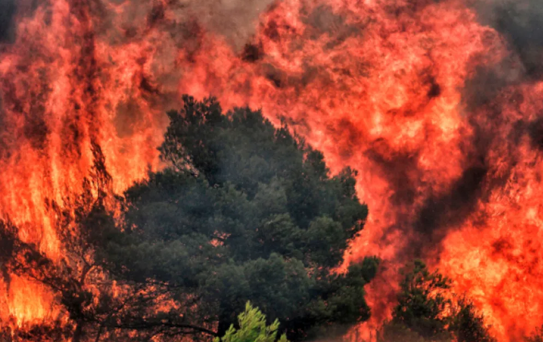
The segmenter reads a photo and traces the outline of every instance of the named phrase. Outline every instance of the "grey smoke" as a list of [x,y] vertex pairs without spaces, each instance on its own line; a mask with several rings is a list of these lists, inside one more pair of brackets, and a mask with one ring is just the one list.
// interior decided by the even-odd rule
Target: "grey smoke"
[[506,38],[510,49],[515,52],[522,62],[526,76],[533,79],[539,79],[543,77],[543,63],[540,62],[543,55],[543,6],[540,0],[494,0],[479,2],[476,7],[480,18],[483,24],[487,24],[494,28]]
[[541,1],[537,0],[485,0],[473,2],[481,24],[494,28],[502,36],[511,54],[497,65],[488,65],[478,67],[477,71],[471,79],[467,80],[463,93],[463,98],[468,112],[472,112],[477,108],[491,104],[497,95],[506,87],[522,83],[535,81],[543,79],[543,63],[541,63],[543,56],[543,6]]
[[16,0],[0,0],[0,43],[12,42],[14,38],[14,18],[16,10]]

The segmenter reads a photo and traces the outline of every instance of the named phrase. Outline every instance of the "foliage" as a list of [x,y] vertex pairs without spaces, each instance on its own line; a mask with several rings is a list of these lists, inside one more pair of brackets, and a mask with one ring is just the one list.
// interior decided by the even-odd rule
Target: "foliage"
[[405,268],[410,271],[406,273],[401,283],[401,289],[398,295],[398,303],[394,310],[392,320],[384,325],[378,333],[378,340],[384,342],[404,341],[417,342],[433,341],[478,342],[491,342],[495,341],[488,332],[488,326],[484,325],[484,317],[478,313],[473,304],[466,297],[456,301],[445,298],[453,296],[449,293],[450,287],[450,280],[442,275],[438,271],[430,272],[425,264],[421,260],[417,260],[411,265]]
[[484,318],[480,313],[479,315],[473,303],[463,297],[458,302],[452,316],[449,329],[453,332],[456,342],[493,342],[496,340],[488,333],[488,328],[484,322]]
[[242,311],[246,302],[250,301],[262,309],[272,320],[279,319],[291,339],[300,340],[318,332],[317,327],[348,327],[369,317],[369,309],[364,299],[364,286],[374,277],[378,263],[376,258],[369,258],[358,264],[354,264],[344,273],[333,272],[341,263],[348,244],[362,228],[367,216],[367,207],[359,203],[355,190],[354,172],[348,169],[332,177],[320,154],[289,133],[285,126],[277,129],[258,112],[240,108],[225,114],[212,98],[199,102],[186,95],[183,111],[168,113],[171,122],[160,150],[163,160],[171,166],[160,172],[150,174],[148,181],[135,185],[125,193],[129,209],[126,214],[126,229],[121,233],[109,235],[105,243],[101,243],[97,254],[118,280],[138,284],[152,284],[167,289],[169,295],[180,305],[163,312],[162,320],[181,316],[185,321],[212,329],[222,336],[236,319],[233,313]]
[[[277,339],[277,335],[280,321],[276,320],[269,326],[266,325],[266,318],[264,314],[262,314],[258,308],[253,308],[249,301],[246,305],[245,311],[238,316],[239,329],[236,330],[232,324],[230,327],[222,338],[215,338],[214,342],[275,342]],[[278,341],[279,342],[288,342],[284,333]]]
[[412,271],[407,274],[401,283],[401,291],[398,297],[398,304],[393,313],[393,322],[397,323],[401,323],[425,338],[440,336],[446,334],[447,319],[443,315],[446,308],[451,305],[450,301],[444,298],[443,292],[450,288],[450,280],[437,272],[431,273],[422,261],[416,260],[412,268]]

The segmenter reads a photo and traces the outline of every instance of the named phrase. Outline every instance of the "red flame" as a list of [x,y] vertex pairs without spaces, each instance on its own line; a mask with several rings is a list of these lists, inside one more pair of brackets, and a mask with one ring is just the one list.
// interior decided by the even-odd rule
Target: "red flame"
[[[127,46],[109,52],[110,42],[101,41],[96,36],[88,7],[81,2],[60,0],[39,6],[31,16],[19,18],[16,43],[4,47],[0,64],[2,103],[1,163],[0,205],[4,216],[20,227],[19,235],[24,241],[39,242],[42,250],[54,259],[62,258],[62,254],[55,230],[55,217],[47,208],[47,201],[54,201],[62,206],[70,206],[70,198],[81,191],[83,178],[88,176],[93,160],[91,143],[100,145],[107,159],[107,166],[114,179],[113,188],[120,193],[136,180],[144,178],[148,170],[157,168],[157,152],[155,148],[161,140],[159,132],[163,124],[154,118],[157,114],[146,99],[141,86],[147,66],[146,56],[149,48],[141,45]],[[19,323],[39,321],[51,314],[48,291],[24,279],[11,279],[9,286],[9,312]],[[115,120],[124,120],[119,125]],[[129,119],[129,126],[123,123]]]
[[[2,46],[0,64],[2,112],[0,200],[3,215],[19,225],[21,238],[39,243],[44,252],[57,259],[63,256],[55,230],[55,217],[46,209],[49,199],[69,208],[71,196],[81,191],[82,179],[89,174],[93,160],[91,144],[101,145],[117,194],[158,167],[157,150],[166,123],[163,113],[185,92],[200,98],[214,94],[225,108],[247,105],[261,109],[274,123],[284,119],[313,146],[323,151],[333,173],[349,165],[358,171],[358,196],[370,206],[370,217],[362,235],[354,243],[346,256],[347,264],[368,255],[379,255],[386,268],[368,293],[374,316],[367,326],[377,326],[390,314],[398,267],[411,257],[426,257],[453,279],[456,293],[465,293],[477,302],[500,341],[513,339],[543,323],[540,247],[543,226],[540,195],[542,150],[535,145],[526,127],[536,121],[543,104],[540,99],[543,83],[533,81],[506,86],[486,105],[473,108],[465,103],[466,91],[480,91],[466,86],[481,66],[493,67],[510,58],[520,73],[521,68],[501,35],[491,27],[482,25],[473,8],[462,0],[278,0],[260,15],[252,43],[240,51],[228,44],[229,38],[198,23],[192,16],[202,11],[194,6],[173,1],[117,1],[51,0],[33,9],[23,4],[18,9],[16,42]],[[49,292],[24,279],[12,279],[6,286],[4,303],[19,323],[47,319],[51,314]],[[28,291],[42,294],[33,302],[26,301]]]

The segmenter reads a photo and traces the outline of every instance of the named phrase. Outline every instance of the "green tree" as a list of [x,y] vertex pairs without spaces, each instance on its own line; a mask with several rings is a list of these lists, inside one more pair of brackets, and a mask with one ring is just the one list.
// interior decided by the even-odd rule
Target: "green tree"
[[430,272],[424,262],[418,260],[404,269],[408,270],[401,283],[397,306],[395,307],[392,320],[386,323],[378,333],[378,340],[384,342],[406,341],[415,342],[435,341],[476,342],[494,342],[495,340],[490,334],[482,316],[477,311],[472,302],[465,298],[455,301],[448,299],[453,297],[450,291],[450,280],[437,271]]
[[198,324],[222,336],[236,319],[233,313],[242,311],[247,301],[251,301],[265,312],[271,320],[279,319],[290,339],[299,340],[318,333],[318,326],[327,329],[344,328],[369,318],[370,311],[364,299],[364,286],[374,277],[378,262],[374,257],[353,265],[344,273],[334,272],[342,263],[347,246],[363,227],[367,214],[367,207],[359,202],[355,190],[354,171],[347,169],[335,176],[331,176],[322,155],[291,134],[285,126],[277,129],[258,112],[247,109],[238,109],[225,114],[212,98],[199,102],[186,95],[182,111],[169,112],[170,123],[160,150],[162,159],[171,166],[161,172],[149,174],[149,180],[136,185],[126,192],[128,207],[125,231],[110,235],[97,254],[117,279],[135,284],[152,284],[167,290],[166,294],[180,305],[162,311],[162,321],[172,322],[182,316],[185,323]]
[[411,272],[407,273],[401,284],[401,290],[398,296],[398,304],[393,313],[393,322],[402,324],[414,331],[424,338],[431,338],[446,335],[447,319],[443,315],[446,308],[451,305],[450,300],[444,298],[444,291],[450,289],[450,280],[442,275],[438,272],[430,272],[422,261],[416,259]]
[[[279,321],[275,320],[270,326],[267,326],[265,314],[264,316],[258,308],[253,308],[249,301],[246,305],[245,311],[238,316],[238,321],[239,329],[235,329],[233,324],[230,327],[222,338],[215,338],[213,342],[276,342],[279,325]],[[278,342],[288,342],[286,335],[282,334]]]
[[493,342],[496,340],[488,333],[488,326],[485,325],[483,316],[478,313],[473,303],[463,297],[456,305],[452,317],[449,329],[454,335],[457,342]]

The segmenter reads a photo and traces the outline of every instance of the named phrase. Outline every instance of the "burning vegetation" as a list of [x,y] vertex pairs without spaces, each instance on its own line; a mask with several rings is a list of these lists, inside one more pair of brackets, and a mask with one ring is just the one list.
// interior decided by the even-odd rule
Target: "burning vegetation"
[[268,341],[285,333],[291,341],[347,338],[353,341],[541,341],[543,337],[543,198],[540,193],[543,177],[543,30],[543,9],[538,0],[254,0],[250,1],[126,0],[0,0],[0,339],[18,341],[190,340],[222,338],[232,342],[262,331]]

